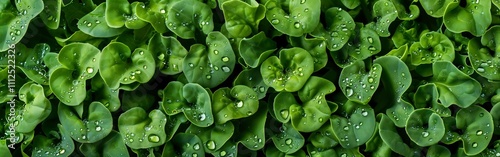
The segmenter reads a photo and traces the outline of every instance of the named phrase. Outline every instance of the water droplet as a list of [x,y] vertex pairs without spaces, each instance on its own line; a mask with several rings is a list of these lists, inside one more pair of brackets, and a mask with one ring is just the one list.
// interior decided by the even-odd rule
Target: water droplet
[[285,140],[285,144],[289,145],[293,142],[292,139],[289,138]]
[[218,154],[222,157],[225,156],[227,154],[226,151],[222,151]]
[[371,44],[373,43],[373,38],[371,37],[367,37],[367,41]]
[[206,115],[204,114],[205,113],[201,114],[199,119],[201,120],[199,121],[204,121],[206,119]]
[[482,136],[483,132],[482,130],[478,130],[476,133],[476,135],[480,136],[481,134]]
[[217,50],[215,50],[213,51],[215,55],[218,55],[219,53],[219,51]]
[[223,57],[222,58],[223,63],[224,62],[228,62],[230,60],[229,57],[225,56]]
[[260,88],[259,86],[259,90],[262,94],[263,93],[265,92],[265,87],[261,86]]
[[373,83],[374,81],[375,80],[371,77],[369,77],[368,80],[369,83]]
[[216,148],[216,145],[214,141],[213,140],[209,140],[211,141],[208,141],[206,145],[208,149],[213,150]]
[[206,79],[211,79],[213,77],[210,75],[206,75]]
[[143,69],[147,69],[147,66],[145,65],[144,64]]
[[103,129],[99,126],[98,125],[95,129],[97,132],[101,131]]
[[289,111],[286,109],[282,110],[280,112],[281,117],[285,119],[288,118],[289,114]]
[[300,3],[301,4],[303,4],[307,1],[305,0],[301,0]]
[[375,47],[371,46],[367,48],[369,49],[368,50],[372,51],[376,51],[377,49]]
[[194,151],[195,150],[199,150],[200,148],[199,144],[198,143],[194,145],[193,146]]
[[346,89],[346,95],[347,97],[351,97],[354,93],[353,89],[352,89],[348,87]]
[[222,67],[222,71],[226,72],[230,72],[230,68],[226,66],[222,66],[221,69]]
[[156,143],[160,141],[160,137],[158,135],[152,134],[150,136],[149,134],[148,140],[151,142]]
[[363,111],[361,112],[362,116],[366,117],[368,114],[368,112],[367,111]]
[[239,101],[234,105],[239,108],[243,107],[244,104],[243,101]]
[[477,71],[482,73],[483,71],[484,73],[485,69],[480,67],[476,69],[478,70]]
[[161,9],[160,12],[160,13],[165,14],[166,13],[165,9]]
[[429,136],[429,133],[427,131],[423,131],[425,132],[422,132],[422,136],[425,138]]
[[89,74],[94,72],[94,69],[91,67],[87,67],[86,72],[89,73]]
[[478,145],[478,143],[474,142],[472,144],[473,149],[474,147],[475,149]]
[[299,29],[301,24],[299,22],[295,22],[294,24],[294,28],[298,29],[298,27]]
[[275,25],[280,23],[281,22],[277,19],[273,19],[272,21],[271,19],[271,23]]

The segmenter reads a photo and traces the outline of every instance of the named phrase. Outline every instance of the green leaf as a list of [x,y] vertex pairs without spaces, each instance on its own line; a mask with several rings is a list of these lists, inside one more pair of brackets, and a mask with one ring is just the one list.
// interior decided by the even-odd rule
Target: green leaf
[[12,157],[12,155],[7,144],[6,140],[0,140],[0,153],[4,154],[5,156],[6,157]]
[[440,103],[438,102],[439,96],[439,94],[436,86],[433,82],[428,84],[422,85],[418,87],[413,97],[414,106],[417,108],[421,108],[432,107],[431,109],[437,114],[443,117],[447,117],[451,116],[451,111],[449,108],[445,107]]
[[32,19],[39,15],[42,11],[44,7],[44,2],[41,0],[17,0],[15,4],[11,4],[12,1],[7,1],[1,2],[0,11],[0,20],[2,24],[0,24],[0,32],[3,32],[0,36],[0,52],[6,51],[12,47],[16,44],[20,42],[26,34],[30,23]]
[[305,140],[301,133],[293,128],[290,123],[285,123],[280,127],[279,132],[275,133],[274,134],[271,138],[276,148],[280,151],[287,154],[291,154],[296,152],[298,151],[304,146]]
[[50,74],[50,78],[49,83],[51,89],[56,97],[60,100],[67,105],[74,106],[79,105],[86,97],[86,80],[93,78],[97,73],[99,69],[99,65],[97,61],[99,61],[101,56],[100,50],[93,46],[89,44],[83,43],[73,43],[63,47],[60,51],[57,59],[61,65],[55,70]]
[[116,89],[112,89],[107,86],[100,75],[100,74],[98,74],[99,76],[92,78],[91,82],[91,86],[90,93],[92,93],[92,100],[100,102],[109,110],[113,112],[117,111],[120,108],[121,104],[119,97],[119,91]]
[[401,155],[406,156],[413,156],[415,151],[414,149],[409,146],[404,142],[402,137],[399,134],[397,129],[396,131],[396,126],[387,115],[383,114],[379,124],[379,132],[380,136],[384,143],[388,145],[391,149],[393,151]]
[[379,86],[381,74],[382,72],[382,68],[379,64],[375,64],[371,67],[365,67],[365,63],[360,60],[344,68],[341,73],[339,79],[339,84],[340,88],[344,94],[348,99],[352,101],[356,101],[365,104],[367,104]]
[[320,70],[326,66],[328,61],[328,56],[326,52],[326,47],[324,46],[325,40],[321,38],[306,38],[306,36],[303,36],[299,38],[297,37],[293,38],[291,37],[289,38],[290,42],[291,45],[295,47],[300,47],[308,51],[313,58],[314,66],[314,72],[316,72]]
[[426,155],[426,157],[451,157],[451,153],[449,149],[447,147],[440,145],[433,145],[431,146],[430,146]]
[[183,68],[183,64],[184,58],[188,53],[188,52],[175,37],[168,36],[168,37],[163,36],[160,34],[156,34],[149,40],[148,50],[154,55],[152,56],[157,56],[155,59],[158,67],[163,74],[172,75],[182,72]]
[[301,48],[294,47],[289,49],[282,49],[279,53],[279,58],[275,56],[270,57],[264,61],[260,67],[262,76],[265,84],[273,88],[277,91],[281,91],[294,92],[300,90],[314,70],[314,61],[310,54],[305,50]]
[[373,110],[371,107],[352,101],[348,101],[341,107],[341,111],[345,117],[334,115],[330,118],[331,127],[332,125],[334,135],[336,136],[343,148],[354,148],[359,146],[363,144],[369,140],[375,132],[376,126],[375,115]]
[[[61,124],[57,124],[58,133],[54,130],[52,130],[54,134],[51,134],[53,135],[49,137],[42,135],[37,135],[34,137],[32,146],[33,148],[31,156],[43,157],[64,156],[70,156],[73,152],[75,148],[74,142],[73,141],[70,136],[70,134]],[[51,128],[54,129],[56,128]]]
[[434,145],[438,143],[440,139],[442,139],[445,133],[445,129],[443,121],[440,116],[432,111],[433,110],[422,108],[424,109],[417,109],[412,112],[409,116],[408,120],[407,120],[405,129],[410,139],[418,145],[423,147],[428,146]]
[[499,68],[500,66],[500,53],[496,51],[497,49],[497,37],[496,33],[500,31],[500,26],[493,26],[482,36],[480,41],[476,38],[469,41],[468,48],[468,54],[470,61],[470,63],[475,71],[481,76],[487,79],[496,81],[500,80]]
[[215,123],[217,124],[207,127],[199,127],[195,125],[191,125],[186,129],[185,133],[194,134],[196,134],[200,139],[206,151],[211,153],[218,150],[228,141],[235,131],[233,123],[229,122],[228,123],[220,124]]
[[250,38],[244,38],[240,41],[238,49],[240,55],[248,66],[252,67],[250,68],[255,68],[259,66],[263,61],[275,51],[277,46],[275,41],[270,39],[271,38],[267,38],[264,32],[259,32],[259,33],[255,35]]
[[122,136],[117,131],[113,131],[105,138],[95,143],[85,143],[80,146],[80,151],[86,156],[119,156],[128,157],[129,155],[128,151]]
[[312,34],[315,36],[320,36],[324,38],[327,44],[328,49],[331,51],[335,51],[339,50],[348,42],[351,37],[351,35],[355,33],[354,30],[356,25],[352,17],[346,11],[336,7],[332,7],[325,12],[325,16],[332,17],[336,18],[326,18],[326,29],[325,31],[321,23],[317,28]]
[[433,73],[432,82],[436,84],[439,94],[439,100],[446,108],[454,104],[460,107],[465,108],[473,104],[477,100],[481,93],[481,84],[467,75],[462,72],[458,69],[451,63],[447,61],[437,61],[432,65]]
[[216,124],[223,124],[230,120],[244,118],[252,115],[256,113],[259,107],[259,102],[257,98],[257,93],[249,87],[242,85],[235,85],[232,89],[226,88],[220,88],[216,91],[214,93],[212,97],[213,110],[215,118]]
[[218,32],[212,32],[207,35],[206,41],[208,48],[205,46],[200,44],[196,44],[192,45],[187,55],[184,59],[183,65],[183,71],[188,81],[192,83],[197,83],[204,87],[208,88],[212,88],[217,86],[223,82],[233,73],[234,69],[236,63],[235,54],[228,40],[222,33]]
[[173,149],[172,151],[178,152],[174,154],[182,154],[192,156],[204,157],[205,153],[204,149],[205,149],[201,140],[198,136],[194,134],[184,133],[179,133],[174,136],[175,137],[171,140]]
[[467,108],[460,109],[457,113],[456,118],[456,127],[462,130],[463,134],[461,135],[465,154],[470,155],[476,155],[485,150],[492,139],[494,128],[492,125],[494,124],[492,117],[484,108],[474,105]]
[[[391,0],[396,9],[398,14],[398,18],[402,20],[415,20],[420,14],[420,10],[418,6],[414,4],[414,3],[418,2],[414,0],[413,1],[395,0]],[[406,11],[409,10],[409,13]]]
[[443,18],[444,20],[444,24],[451,32],[456,33],[469,32],[475,36],[482,36],[486,31],[486,30],[492,22],[492,18],[490,10],[491,6],[491,1],[486,1],[466,0],[467,5],[463,8],[459,1],[454,1],[448,4]]
[[78,29],[85,33],[94,37],[103,37],[103,38],[116,36],[124,32],[126,29],[125,27],[119,28],[113,28],[109,26],[108,25],[105,18],[106,18],[105,13],[106,8],[106,4],[105,3],[101,3],[101,4],[94,9],[94,10],[78,20]]
[[44,2],[44,6],[45,6],[43,10],[39,15],[45,25],[51,29],[56,29],[59,27],[61,15],[62,1],[63,0],[45,0]]
[[263,5],[259,4],[252,5],[241,1],[229,1],[221,4],[221,8],[224,14],[224,18],[226,22],[225,26],[228,31],[233,37],[237,38],[241,38],[246,37],[253,33],[257,33],[258,26],[260,22],[265,16],[266,9]]
[[381,51],[381,42],[379,37],[375,31],[369,28],[358,25],[356,31],[351,35],[354,37],[349,38],[347,45],[343,46],[341,50],[336,52],[332,51],[330,53],[334,60],[337,65],[343,68],[359,60],[363,60],[377,54]]
[[260,68],[257,68],[253,69],[246,69],[242,70],[238,76],[236,78],[233,83],[233,86],[240,85],[244,85],[249,87],[253,89],[257,94],[258,99],[263,99],[266,95],[269,88],[264,82],[262,77],[261,75]]
[[199,127],[208,127],[214,123],[214,117],[212,111],[212,107],[211,103],[210,96],[206,90],[198,84],[190,83],[184,85],[180,82],[176,81],[171,81],[163,91],[162,108],[166,113],[168,115],[174,115],[183,112],[187,119],[192,123]]
[[99,62],[100,70],[100,74],[107,86],[113,89],[117,89],[120,84],[131,84],[136,82],[141,83],[146,83],[153,77],[155,69],[155,62],[153,56],[150,51],[143,48],[136,48],[132,53],[128,46],[120,42],[112,42],[103,48],[101,58]]
[[[38,124],[42,122],[51,114],[52,108],[51,102],[47,99],[45,95],[43,86],[31,82],[24,84],[21,88],[19,92],[19,99],[25,103],[24,108],[21,113],[21,117],[17,119],[17,125],[15,131],[23,133],[28,133],[33,131]],[[16,124],[16,122],[13,123]]]
[[[149,1],[149,3],[145,4],[142,2],[138,2],[138,5],[135,5],[132,9],[137,17],[138,18],[146,22],[150,23],[155,30],[159,33],[164,33],[168,31],[165,21],[167,16],[166,12],[168,11],[167,6],[168,3],[169,5],[169,1],[159,0],[151,0],[153,1]],[[172,1],[170,2],[174,2],[176,1]]]
[[199,1],[195,0],[183,0],[175,3],[171,5],[167,14],[166,23],[168,28],[178,36],[184,39],[191,39],[195,38],[197,34],[208,34],[214,29],[213,16],[212,11],[208,5]]
[[58,116],[60,121],[62,125],[65,129],[70,131],[70,136],[76,141],[82,143],[93,143],[98,141],[104,138],[111,132],[113,125],[113,121],[112,116],[110,112],[102,103],[98,102],[93,102],[89,105],[82,104],[85,112],[89,115],[83,116],[78,114],[68,106],[60,103],[58,106]]
[[428,32],[420,37],[420,42],[416,42],[412,44],[409,50],[411,55],[411,61],[413,65],[430,64],[436,61],[448,61],[452,62],[455,58],[455,52],[453,43],[443,34],[436,32]]
[[167,119],[165,115],[159,110],[152,110],[148,115],[145,110],[139,107],[136,107],[126,111],[119,116],[118,121],[118,127],[119,131],[122,136],[124,141],[127,146],[133,149],[141,149],[154,147],[159,146],[164,144],[166,140],[165,126]]
[[263,148],[267,142],[266,141],[265,133],[266,129],[266,122],[268,110],[267,109],[267,104],[262,104],[264,105],[260,105],[259,109],[256,113],[249,117],[239,120],[238,123],[235,123],[235,130],[239,130],[234,133],[233,138],[240,143],[250,150],[256,151]]
[[426,12],[427,14],[433,17],[438,18],[444,16],[447,8],[449,4],[453,2],[453,0],[420,0],[420,3],[423,8]]
[[[302,103],[304,104],[300,105],[295,103],[291,103],[289,108],[289,112],[292,125],[296,130],[303,132],[312,132],[318,129],[325,123],[326,123],[331,114],[331,110],[326,100],[326,95],[331,94],[336,89],[333,83],[323,78],[312,76],[308,81],[298,92],[299,97]],[[282,118],[286,118],[282,112],[286,112],[286,110],[280,110],[275,110],[275,113],[279,111]],[[275,99],[275,104],[282,103]]]
[[332,133],[334,132],[332,127],[331,124],[332,123],[326,123],[320,128],[314,132],[309,136],[308,141],[310,141],[313,146],[318,148],[325,149],[332,148],[337,145],[338,145],[338,141],[334,134]]
[[321,10],[320,11],[321,4],[320,0],[292,0],[286,1],[270,0],[265,3],[266,10],[266,18],[272,25],[275,29],[281,32],[290,36],[298,37],[303,35],[303,34],[312,32],[316,27],[319,23],[320,16]]
[[375,22],[368,25],[366,26],[376,31],[379,36],[384,37],[389,37],[391,33],[390,33],[389,29],[390,25],[393,21],[395,21],[398,16],[398,12],[395,5],[391,1],[387,0],[379,0],[373,4],[373,13],[372,13],[375,19]]

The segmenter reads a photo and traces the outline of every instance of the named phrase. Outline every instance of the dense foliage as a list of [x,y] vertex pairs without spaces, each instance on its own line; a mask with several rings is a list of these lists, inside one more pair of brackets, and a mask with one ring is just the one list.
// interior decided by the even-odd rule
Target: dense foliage
[[331,157],[370,156],[427,156],[438,157],[461,156],[500,156],[500,0],[228,0],[0,0],[0,112],[5,113],[0,120],[0,153],[2,157],[19,156],[114,156],[190,156],[194,157],[213,156]]

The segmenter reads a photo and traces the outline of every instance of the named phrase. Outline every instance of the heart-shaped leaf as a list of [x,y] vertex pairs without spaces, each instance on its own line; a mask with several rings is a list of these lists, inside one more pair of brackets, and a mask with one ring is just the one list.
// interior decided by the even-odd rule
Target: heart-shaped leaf
[[211,8],[206,4],[202,2],[195,0],[183,0],[175,3],[170,6],[167,15],[166,22],[168,29],[173,32],[178,36],[184,39],[190,39],[194,38],[198,34],[207,34],[214,29],[213,14]]
[[411,55],[411,61],[413,65],[428,64],[432,63],[436,61],[453,61],[455,58],[455,52],[453,43],[443,34],[436,32],[428,32],[420,37],[420,42],[416,42],[412,44],[409,50]]
[[378,64],[375,64],[371,67],[365,67],[365,63],[360,60],[344,68],[341,73],[339,79],[339,84],[340,88],[344,94],[349,100],[356,101],[366,104],[371,100],[371,98],[377,89],[379,85],[382,71],[382,67]]
[[113,28],[108,25],[106,21],[105,10],[106,12],[106,3],[101,3],[101,4],[97,6],[94,10],[78,20],[78,29],[85,33],[94,37],[113,37],[118,35],[122,33],[126,30],[126,27],[118,28]]
[[443,17],[444,25],[452,32],[456,33],[469,32],[475,36],[482,36],[486,31],[492,21],[492,16],[490,11],[491,7],[491,1],[464,0],[466,4],[464,8],[460,1],[455,1],[451,2],[447,5],[446,10]]
[[227,30],[233,37],[237,38],[241,38],[246,37],[251,34],[257,32],[258,26],[261,20],[264,19],[266,10],[264,6],[260,4],[256,3],[249,4],[243,1],[229,1],[226,3],[222,3],[221,8],[224,14],[224,17],[226,21],[225,25]]
[[252,115],[256,113],[259,107],[259,102],[257,97],[257,93],[249,87],[242,85],[235,85],[232,89],[226,88],[220,88],[216,91],[214,93],[212,97],[212,101],[213,107],[212,107],[214,114],[216,123],[223,124],[230,120],[244,118]]
[[257,94],[258,99],[261,99],[265,97],[268,89],[270,88],[265,84],[261,75],[260,68],[256,68],[254,69],[246,69],[240,72],[240,73],[236,78],[233,83],[234,86],[239,85],[244,85],[252,88]]
[[271,38],[267,38],[264,32],[261,32],[249,38],[244,38],[240,41],[238,50],[241,57],[245,62],[246,64],[252,68],[256,68],[257,67],[270,55],[276,50],[276,43],[275,41],[270,39]]
[[494,128],[494,123],[492,117],[484,108],[474,105],[467,108],[460,109],[457,113],[456,118],[456,127],[462,130],[463,134],[461,135],[465,154],[470,155],[476,155],[485,150],[492,139]]
[[89,106],[83,105],[85,112],[89,114],[85,116],[76,113],[70,107],[63,104],[59,104],[58,109],[58,116],[63,126],[66,130],[70,131],[70,136],[75,140],[81,143],[93,143],[98,141],[104,138],[111,132],[113,125],[113,120],[110,112],[102,103],[98,102],[92,102]]
[[43,157],[64,156],[70,156],[73,152],[75,148],[74,142],[70,136],[69,130],[66,130],[61,124],[57,124],[57,127],[58,131],[54,130],[52,130],[52,136],[36,135],[33,140],[32,146],[33,148],[31,156]]
[[199,127],[195,125],[191,125],[187,128],[185,132],[191,134],[196,134],[200,139],[207,153],[208,152],[213,152],[218,150],[228,141],[235,131],[233,123],[229,122],[227,123],[221,124],[217,124],[207,127]]
[[[19,92],[19,99],[25,103],[24,108],[20,116],[17,120],[17,124],[15,131],[23,133],[28,133],[33,131],[37,125],[46,119],[50,114],[52,110],[52,106],[50,101],[46,98],[45,93],[43,86],[31,82],[24,84],[21,88]],[[16,122],[13,123],[16,124]]]
[[149,42],[148,49],[153,55],[158,57],[154,59],[156,60],[157,66],[163,74],[172,75],[182,72],[183,68],[183,64],[184,58],[188,52],[181,44],[176,38],[169,36],[170,37],[161,36],[161,34],[156,34],[151,38]]
[[345,117],[334,115],[330,118],[330,122],[333,129],[333,132],[339,141],[343,148],[354,148],[359,146],[363,144],[369,140],[375,132],[376,126],[374,110],[370,107],[356,102],[351,101],[347,101],[343,106],[341,113],[345,113]]
[[80,146],[80,151],[86,156],[119,156],[128,157],[129,155],[127,148],[123,139],[122,135],[116,131],[113,131],[105,138],[95,143],[85,143]]
[[272,25],[275,29],[285,34],[296,37],[301,36],[306,33],[309,33],[313,31],[319,23],[320,15],[321,0],[291,0],[287,1],[269,0],[265,4],[267,10],[266,13],[266,18]]
[[433,111],[429,109],[417,109],[412,112],[409,116],[408,120],[407,120],[405,129],[410,139],[418,145],[424,147],[433,145],[439,142],[439,140],[443,137],[445,133],[445,129],[443,121],[440,116]]
[[161,111],[156,109],[151,111],[148,116],[145,110],[139,107],[135,107],[121,114],[118,119],[118,128],[127,146],[134,149],[141,149],[154,147],[159,146],[164,144],[166,140],[165,125],[167,121],[165,114]]
[[500,26],[493,26],[482,36],[480,41],[476,38],[469,41],[468,48],[468,54],[470,61],[470,63],[475,71],[481,76],[486,78],[490,80],[494,80],[496,81],[500,80],[500,69],[499,71],[500,63],[500,53],[496,51],[497,49],[497,42],[500,42],[497,39],[497,33],[500,32]]

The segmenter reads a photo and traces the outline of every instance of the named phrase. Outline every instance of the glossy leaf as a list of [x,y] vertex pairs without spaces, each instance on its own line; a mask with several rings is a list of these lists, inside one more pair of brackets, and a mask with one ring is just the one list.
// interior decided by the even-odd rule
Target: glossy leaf
[[121,156],[128,157],[129,155],[127,148],[123,139],[122,135],[115,131],[113,131],[105,138],[95,143],[90,144],[88,143],[82,144],[80,147],[80,151],[86,156]]
[[500,26],[494,26],[489,29],[480,40],[476,38],[469,41],[468,48],[468,55],[472,66],[474,70],[480,75],[490,80],[496,80],[496,81],[500,80],[499,68],[500,66],[500,53],[496,51],[497,49],[497,39],[496,35],[500,30]]
[[[365,67],[364,62],[358,61],[344,68],[341,73],[339,79],[339,84],[340,88],[346,97],[350,100],[360,102],[364,104],[367,104],[377,89],[379,85],[382,71],[382,67],[378,64],[375,64],[371,67]],[[365,70],[369,69],[369,71]]]
[[74,106],[79,105],[86,97],[86,80],[90,79],[96,75],[98,70],[99,70],[100,50],[93,46],[89,44],[81,43],[74,43],[64,46],[61,50],[57,58],[61,66],[59,67],[51,73],[49,83],[51,89],[54,93],[54,95],[67,105]]
[[173,4],[169,8],[167,15],[166,22],[168,29],[173,32],[178,36],[184,39],[190,39],[195,38],[196,34],[207,34],[213,30],[214,28],[213,18],[213,14],[209,6],[206,4],[196,0],[183,0]]
[[450,31],[455,33],[468,32],[475,36],[480,36],[484,34],[492,21],[492,16],[490,12],[491,5],[491,1],[465,0],[468,5],[462,6],[459,1],[454,1],[448,4],[443,18],[444,20],[444,24]]
[[256,68],[257,67],[270,55],[276,50],[276,42],[272,40],[269,38],[267,38],[264,32],[261,32],[249,38],[244,38],[240,41],[238,51],[245,62],[246,64],[252,68]]
[[367,26],[371,28],[376,31],[378,35],[382,37],[386,37],[390,36],[391,32],[390,34],[389,28],[391,24],[398,16],[398,12],[395,5],[391,1],[387,0],[382,0],[375,2],[373,5],[373,15],[375,18],[375,23],[372,23]]
[[235,123],[235,130],[239,130],[234,132],[233,138],[247,148],[254,151],[261,149],[265,146],[267,138],[266,138],[265,134],[267,115],[268,112],[266,104],[260,106],[259,110],[256,113],[249,117],[239,120],[239,123]]
[[492,138],[493,133],[494,129],[492,125],[494,124],[492,117],[486,110],[481,107],[475,105],[467,108],[462,109],[457,112],[456,119],[456,128],[463,130],[462,140],[465,154],[470,155],[474,155],[478,154],[484,150],[488,145],[488,144]]
[[212,101],[213,107],[212,107],[214,114],[216,123],[223,124],[230,120],[244,118],[252,115],[256,113],[259,107],[259,102],[257,98],[257,93],[250,88],[246,86],[240,85],[235,85],[232,89],[226,88],[221,88],[214,92],[212,97]]
[[273,88],[277,91],[283,91],[291,92],[298,91],[305,84],[307,80],[314,70],[314,63],[313,59],[309,53],[304,49],[295,47],[295,48],[281,50],[279,54],[279,58],[275,56],[270,57],[263,62],[260,68],[263,79],[265,84]]
[[432,63],[436,61],[448,61],[452,62],[455,58],[455,52],[453,44],[445,35],[437,32],[428,32],[420,37],[420,42],[416,42],[412,44],[409,50],[411,55],[411,61],[413,65],[428,64]]
[[301,36],[305,33],[309,33],[313,31],[319,23],[320,9],[321,5],[320,0],[294,0],[286,1],[270,0],[265,3],[266,10],[266,18],[271,24],[274,28],[283,33],[292,36],[296,37]]
[[0,18],[2,22],[0,25],[0,32],[3,32],[0,36],[0,51],[6,51],[15,44],[19,43],[26,34],[30,23],[32,19],[39,15],[42,11],[44,7],[44,2],[41,0],[19,0],[14,4],[11,3],[15,1],[5,1],[0,3]]
[[289,154],[294,153],[300,150],[303,146],[305,142],[305,140],[303,136],[288,123],[284,123],[280,128],[279,130],[280,132],[274,134],[271,138],[274,144],[278,150],[284,153]]
[[83,32],[94,37],[111,37],[116,36],[124,32],[126,29],[125,27],[119,28],[113,28],[109,26],[108,25],[106,21],[105,11],[106,9],[106,4],[102,3],[94,9],[94,10],[83,17],[78,21],[78,29],[79,29]]
[[314,72],[316,72],[320,70],[325,67],[328,61],[328,56],[326,52],[326,47],[324,46],[325,42],[324,39],[320,38],[306,38],[306,36],[303,36],[299,38],[291,38],[289,39],[292,46],[299,47],[300,47],[308,51],[313,58],[314,66]]
[[228,31],[233,37],[238,38],[246,37],[253,33],[257,33],[258,26],[261,20],[264,19],[266,10],[264,6],[260,4],[256,3],[249,4],[242,1],[229,1],[226,3],[222,3],[221,10],[222,8],[226,22],[225,26]]
[[445,133],[445,129],[443,121],[440,116],[433,111],[429,109],[417,109],[412,112],[409,116],[408,120],[407,120],[405,129],[408,135],[413,142],[420,146],[430,146],[435,144],[439,142],[439,140],[443,137]]
[[369,140],[375,132],[376,126],[375,117],[373,109],[371,107],[358,103],[352,101],[348,101],[343,105],[342,112],[345,113],[345,117],[335,115],[330,118],[330,122],[333,129],[333,132],[339,141],[343,148],[354,148],[363,144]]
[[123,113],[119,116],[118,123],[118,129],[124,140],[126,145],[131,148],[136,149],[149,148],[159,146],[164,144],[166,140],[166,135],[164,130],[167,119],[165,115],[159,110],[152,110],[148,115],[144,109],[137,107],[135,107]]
[[54,137],[49,137],[41,135],[36,135],[33,140],[33,145],[32,156],[48,157],[55,156],[70,156],[73,152],[75,148],[74,142],[73,141],[70,136],[69,130],[64,129],[64,127],[60,124],[58,124],[57,127],[59,131],[55,133]]
[[233,83],[234,86],[239,85],[244,85],[252,88],[257,94],[258,99],[263,99],[266,95],[269,88],[264,82],[260,72],[260,68],[257,68],[253,69],[246,69],[240,72],[240,73],[236,78]]
[[[47,99],[45,95],[43,86],[31,82],[24,84],[21,88],[19,92],[19,99],[25,103],[24,109],[23,109],[19,119],[17,119],[17,125],[15,131],[23,133],[28,133],[33,131],[37,125],[43,121],[51,114],[52,108],[51,102]],[[13,123],[16,124],[16,122]]]

